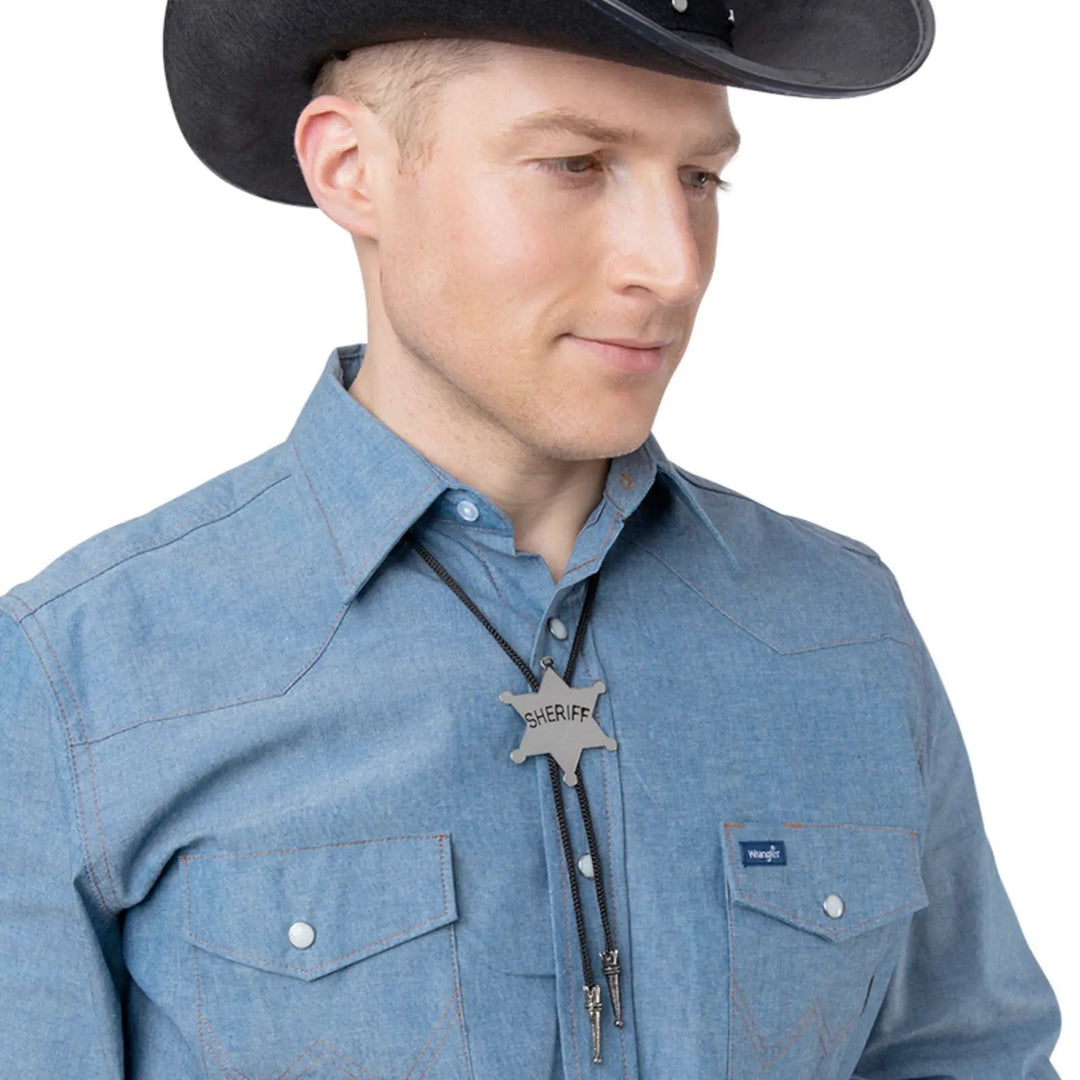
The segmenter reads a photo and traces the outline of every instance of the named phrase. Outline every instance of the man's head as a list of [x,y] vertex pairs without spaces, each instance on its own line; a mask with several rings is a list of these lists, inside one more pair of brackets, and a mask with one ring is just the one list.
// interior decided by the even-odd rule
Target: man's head
[[[383,398],[397,393],[401,408],[445,440],[471,443],[476,451],[564,461],[616,456],[637,447],[648,434],[664,391],[688,343],[696,312],[714,267],[719,212],[714,180],[735,149],[719,145],[735,135],[724,86],[566,52],[490,41],[395,42],[358,50],[325,66],[295,130],[295,148],[311,195],[323,211],[352,235],[362,270],[368,310],[368,348],[362,373]],[[657,370],[634,374],[616,367],[576,340],[581,337],[670,343]],[[582,113],[613,131],[587,134],[539,127],[510,131],[536,113]],[[617,142],[614,129],[633,132],[634,141]]]

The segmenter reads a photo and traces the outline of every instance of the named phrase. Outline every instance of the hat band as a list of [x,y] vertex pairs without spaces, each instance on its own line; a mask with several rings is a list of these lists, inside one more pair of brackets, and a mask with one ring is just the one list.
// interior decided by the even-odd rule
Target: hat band
[[732,47],[732,29],[735,19],[734,12],[724,0],[606,0],[608,6],[634,12],[669,31],[698,33],[719,39]]

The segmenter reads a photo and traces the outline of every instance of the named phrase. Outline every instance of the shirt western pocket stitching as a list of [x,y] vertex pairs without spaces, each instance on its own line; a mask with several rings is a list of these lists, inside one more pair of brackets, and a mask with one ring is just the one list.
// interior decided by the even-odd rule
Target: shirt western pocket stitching
[[183,862],[190,862],[220,859],[242,858],[295,853],[303,851],[320,850],[330,848],[347,847],[401,840],[424,839],[436,839],[441,841],[448,838],[450,834],[407,834],[352,841],[340,841],[317,845],[296,846],[287,848],[237,852],[212,853],[178,856]]
[[[858,932],[868,925],[886,919],[895,914],[918,906],[918,900],[912,900],[898,907],[853,924],[842,930],[836,930],[828,935],[830,940],[834,939],[839,940],[847,935]],[[772,903],[753,897],[749,894],[737,893],[739,897],[744,900],[750,899],[754,908],[759,910],[766,908],[788,917],[801,928],[817,933],[819,928],[799,915]]]
[[[732,970],[731,978],[733,1002],[751,1037],[751,1043],[762,1069],[768,1068],[794,1046],[813,1020],[818,1021],[814,1026],[815,1034],[824,1054],[830,1055],[842,1037],[862,1014],[861,1009],[850,1017],[835,1034],[830,1032],[828,1022],[822,1007],[820,995],[815,995],[807,1007],[787,1030],[781,1033],[777,1040],[770,1046],[757,1024],[753,1011]],[[732,951],[734,955],[734,936],[732,936]]]
[[198,962],[198,950],[196,946],[191,946],[196,988],[196,1010],[199,1035],[204,1051],[208,1051],[224,1074],[242,1080],[251,1080],[243,1072],[235,1067],[202,1010],[201,989],[201,977]]
[[327,1054],[325,1054],[310,1061],[304,1071],[295,1075],[291,1080],[302,1080],[303,1077],[308,1076],[317,1067],[325,1062],[339,1068],[339,1071],[346,1075],[356,1075],[347,1073],[347,1070],[341,1069],[336,1061]]
[[450,946],[453,970],[455,990],[457,1001],[457,1016],[462,1045],[462,1052],[467,1076],[472,1080],[474,1076],[468,1046],[468,1042],[459,975],[456,935],[454,924],[450,923],[449,928]]
[[[312,973],[339,965],[349,957],[407,934],[414,936],[413,931],[444,918],[449,910],[446,887],[445,840],[448,834],[433,834],[424,836],[407,836],[290,848],[260,852],[225,853],[201,856],[179,856],[185,867],[185,889],[187,904],[187,931],[191,941],[196,941],[242,960],[252,960],[269,965],[278,970]],[[440,867],[442,882],[443,910],[435,915],[384,937],[367,943],[343,954],[330,958],[322,964],[309,966],[283,964],[270,958],[236,950],[196,934],[191,926],[191,894],[188,870],[189,862],[203,859],[226,858],[238,858],[262,855],[279,855],[305,851],[382,842],[389,840],[432,839],[439,840]]]
[[281,1077],[276,1080],[300,1080],[304,1077],[309,1076],[315,1068],[325,1063],[330,1065],[338,1071],[341,1075],[349,1077],[353,1080],[369,1080],[373,1074],[367,1074],[366,1078],[350,1071],[329,1054],[325,1054],[310,1063],[304,1072],[296,1074],[294,1078]]
[[[342,960],[384,941],[391,940],[444,917],[452,909],[447,880],[447,850],[450,834],[444,833],[379,838],[270,850],[263,852],[233,852],[180,856],[185,871],[184,884],[186,895],[188,924],[185,929],[191,945],[196,985],[196,1005],[200,1042],[224,1074],[239,1080],[251,1080],[231,1059],[204,1011],[199,958],[200,948],[195,942],[203,941],[213,946],[211,953],[227,961],[233,956],[249,957],[273,971],[289,969],[298,970],[310,979],[322,977],[314,974],[329,965],[348,967]],[[276,963],[264,956],[230,949],[193,932],[191,925],[192,892],[190,864],[202,860],[239,858],[361,846],[395,840],[431,840],[438,840],[440,880],[443,910],[439,915],[340,955],[327,962],[308,969]],[[472,1076],[464,1033],[453,925],[443,922],[449,932],[452,992],[425,1038],[423,1045],[409,1067],[405,1077],[410,1077],[422,1063],[422,1078],[442,1052],[452,1028],[457,1027],[461,1035],[467,1077]],[[342,1073],[358,1080],[382,1080],[377,1074],[366,1068],[324,1037],[318,1037],[308,1044],[283,1073],[274,1072],[278,1080],[285,1080],[299,1064],[305,1069],[294,1080],[309,1073],[325,1060]],[[305,1056],[319,1052],[319,1059],[303,1064]],[[433,1040],[438,1040],[434,1050],[430,1048]]]
[[[764,1069],[794,1045],[811,1020],[816,1017],[815,1033],[823,1052],[829,1056],[865,1010],[865,1001],[835,1033],[831,1031],[821,995],[815,994],[807,1007],[770,1048],[759,1027],[752,1007],[736,976],[737,934],[734,915],[737,902],[767,916],[772,909],[793,920],[792,927],[799,932],[808,932],[827,941],[839,941],[847,934],[881,922],[898,912],[924,906],[928,901],[919,871],[918,854],[918,835],[914,830],[893,826],[862,825],[847,823],[820,823],[784,822],[781,827],[792,829],[851,829],[864,834],[870,832],[889,832],[903,835],[909,842],[905,847],[911,860],[908,888],[920,885],[918,894],[904,904],[861,921],[844,931],[826,930],[809,922],[799,915],[742,889],[732,834],[735,829],[746,827],[746,823],[725,821],[725,845],[731,868],[729,875],[731,882],[727,912],[730,949],[730,996],[733,1007],[742,1018],[760,1066]],[[728,1073],[732,1075],[735,1039],[733,1031],[729,1038]],[[752,872],[765,874],[773,872],[768,867],[756,867]],[[767,825],[765,831],[775,830],[776,825]]]
[[[789,1029],[781,1033],[776,1042],[770,1047],[759,1027],[750,1005],[732,972],[733,999],[740,1016],[750,1029],[751,1041],[761,1066],[765,1068],[788,1051],[795,1043],[814,1017],[818,997],[816,996]],[[734,996],[736,989],[738,993],[737,1000]]]
[[[325,1061],[344,1075],[360,1080],[383,1080],[378,1076],[352,1060],[335,1046],[322,1038],[317,1038],[307,1045],[275,1080],[299,1080]],[[212,1026],[207,1021],[204,1028],[216,1044],[216,1049],[202,1036],[204,1046],[216,1055],[220,1054],[217,1064],[225,1074],[238,1080],[252,1080],[247,1075],[233,1065]],[[303,1071],[290,1077],[291,1072],[306,1057],[311,1057],[314,1052],[317,1056],[305,1063]],[[357,1069],[359,1073],[350,1071],[350,1067]],[[447,1010],[445,1006],[439,1023]]]
[[[324,1062],[328,1062],[338,1068],[341,1072],[351,1075],[332,1055],[338,1050],[323,1039],[319,1037],[303,1049],[276,1080],[298,1080],[302,1077],[307,1075],[318,1065]],[[306,1057],[314,1058],[304,1064],[303,1071],[290,1077],[291,1073],[302,1061]],[[372,1078],[373,1074],[368,1073],[368,1080]]]
[[407,927],[390,935],[368,943],[349,952],[341,954],[328,960],[322,964],[308,967],[283,964],[268,958],[251,953],[246,953],[231,949],[215,941],[201,937],[193,932],[189,933],[192,941],[211,946],[216,950],[230,955],[242,960],[251,960],[270,965],[285,972],[292,971],[307,973],[314,973],[340,964],[340,962],[377,945],[381,945],[407,934],[423,926],[436,922],[446,914],[445,910],[438,915]]
[[[330,1064],[339,1072],[356,1080],[382,1080],[378,1076],[352,1060],[337,1047],[325,1039],[320,1037],[312,1041],[275,1080],[297,1080],[308,1075],[319,1065],[325,1062]],[[303,1071],[290,1076],[291,1071],[302,1063],[306,1056],[314,1059],[303,1063]],[[354,1068],[359,1072],[351,1072]]]
[[[923,906],[920,895],[897,907],[841,929],[830,930],[824,935],[821,927],[806,920],[802,916],[743,891],[738,884],[738,875],[734,873],[735,888],[733,893],[756,908],[768,908],[790,918],[801,927],[830,939],[839,939],[849,934],[857,932],[868,924],[882,921],[902,911]],[[917,852],[917,834],[912,830],[900,827],[850,824],[842,823],[816,823],[784,822],[783,828],[836,829],[850,829],[864,831],[886,831],[906,834],[911,844],[909,855]],[[742,823],[724,822],[728,852],[734,864],[735,854],[731,838],[733,829],[743,827]],[[918,860],[915,854],[914,869],[918,874]],[[761,872],[767,872],[767,868],[759,868]]]
[[[416,1080],[423,1080],[434,1063],[438,1058],[449,1035],[456,1023],[460,1023],[460,1002],[456,993],[451,999],[451,1004],[457,1001],[458,1006],[451,1021],[447,1024],[438,1043],[432,1053],[422,1072],[417,1076]],[[406,1080],[408,1079],[416,1065],[421,1059],[423,1051],[410,1068],[406,1076]],[[445,1007],[436,1024],[435,1031],[446,1012]],[[425,1048],[430,1040],[430,1036],[425,1044]]]
[[450,1007],[456,1003],[458,1007],[455,1011],[455,1018],[448,1023],[439,1044],[424,1070],[416,1080],[420,1080],[430,1067],[431,1063],[437,1058],[443,1042],[454,1025],[455,1019],[460,1018],[461,1013],[458,989],[455,986],[455,991],[438,1017],[416,1059],[405,1076],[404,1080],[410,1080],[413,1070],[423,1058],[431,1042],[438,1032]]
[[819,1011],[819,1017],[818,1038],[826,1055],[831,1054],[841,1040],[864,1013],[865,1007],[865,1001],[835,1033],[831,1032],[828,1020],[820,1006],[820,997],[814,997]]

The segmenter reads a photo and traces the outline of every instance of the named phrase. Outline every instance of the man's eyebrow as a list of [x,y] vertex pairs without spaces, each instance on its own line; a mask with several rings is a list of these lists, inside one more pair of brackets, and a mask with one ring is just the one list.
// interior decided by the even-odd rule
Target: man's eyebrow
[[[598,142],[612,144],[626,144],[641,143],[645,141],[645,135],[635,129],[607,125],[593,118],[569,109],[557,108],[531,114],[518,120],[500,134],[504,139],[528,132],[577,134]],[[690,153],[710,155],[720,154],[728,151],[737,152],[741,141],[740,133],[735,129],[730,129],[693,149]]]

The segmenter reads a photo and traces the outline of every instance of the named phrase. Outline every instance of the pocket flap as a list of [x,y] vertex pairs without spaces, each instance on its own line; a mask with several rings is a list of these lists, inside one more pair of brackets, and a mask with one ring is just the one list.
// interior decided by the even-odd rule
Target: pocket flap
[[[371,839],[306,847],[182,856],[188,915],[186,934],[190,941],[204,950],[246,965],[309,981],[454,921],[457,917],[448,833]],[[315,934],[310,946],[300,948],[290,942],[290,928],[305,923]],[[312,935],[301,925],[292,936],[303,945]]]
[[929,902],[920,870],[917,831],[899,827],[849,824],[818,824],[752,821],[724,823],[725,843],[733,901],[833,941],[867,930],[926,906]]

